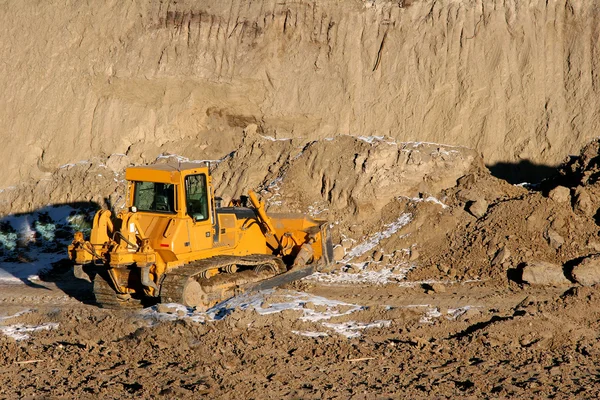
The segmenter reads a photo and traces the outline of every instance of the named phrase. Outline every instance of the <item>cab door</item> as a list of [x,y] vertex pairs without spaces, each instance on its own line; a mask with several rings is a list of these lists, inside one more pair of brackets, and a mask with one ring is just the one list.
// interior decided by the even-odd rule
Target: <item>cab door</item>
[[197,174],[195,175],[189,175],[185,177],[185,197],[186,213],[189,218],[187,223],[190,233],[191,247],[192,251],[199,251],[209,249],[213,247],[213,225],[210,212],[211,208],[207,185],[207,178],[205,174]]

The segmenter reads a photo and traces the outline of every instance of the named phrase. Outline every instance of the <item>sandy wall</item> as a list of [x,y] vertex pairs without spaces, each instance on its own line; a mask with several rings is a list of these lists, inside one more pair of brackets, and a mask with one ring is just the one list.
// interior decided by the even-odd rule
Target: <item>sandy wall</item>
[[400,141],[416,140],[471,146],[483,153],[487,163],[529,161],[553,166],[597,134],[600,123],[599,27],[600,6],[584,0],[458,1],[283,1],[119,1],[85,2],[73,0],[45,2],[0,0],[0,150],[5,172],[0,175],[0,188],[29,179],[42,179],[63,164],[123,152],[138,163],[152,161],[159,153],[176,152],[194,159],[220,158],[241,144],[243,128],[255,122],[262,134],[277,137],[301,137],[307,140],[338,135],[388,135]]

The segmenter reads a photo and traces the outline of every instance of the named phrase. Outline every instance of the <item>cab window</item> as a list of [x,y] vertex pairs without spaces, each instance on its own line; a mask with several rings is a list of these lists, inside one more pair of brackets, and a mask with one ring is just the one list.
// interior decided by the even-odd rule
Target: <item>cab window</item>
[[138,211],[143,211],[167,213],[175,213],[175,185],[170,183],[142,182],[135,182],[134,193],[134,205]]
[[203,221],[209,218],[208,196],[207,192],[206,175],[202,174],[190,175],[185,178],[186,203],[187,213],[196,221]]

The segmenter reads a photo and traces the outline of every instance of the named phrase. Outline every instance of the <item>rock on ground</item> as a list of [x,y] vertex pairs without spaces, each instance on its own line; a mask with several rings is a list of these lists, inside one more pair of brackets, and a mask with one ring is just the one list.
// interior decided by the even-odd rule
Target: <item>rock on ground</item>
[[585,258],[581,263],[574,267],[572,274],[575,280],[579,283],[585,286],[591,286],[600,283],[600,256],[595,255]]
[[567,187],[561,186],[557,186],[556,188],[552,189],[549,193],[548,197],[557,202],[561,203],[565,203],[570,201],[570,191]]
[[469,213],[470,213],[477,218],[479,218],[483,217],[486,213],[488,208],[488,203],[484,199],[480,199],[472,202],[468,205],[468,209]]
[[562,266],[560,265],[542,261],[533,261],[526,264],[523,269],[522,280],[532,285],[548,285],[553,286],[570,285],[571,283],[564,275]]

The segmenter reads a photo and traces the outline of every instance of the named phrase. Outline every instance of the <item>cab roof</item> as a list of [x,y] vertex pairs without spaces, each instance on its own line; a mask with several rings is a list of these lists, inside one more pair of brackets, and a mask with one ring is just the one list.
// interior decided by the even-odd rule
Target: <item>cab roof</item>
[[141,166],[137,166],[126,168],[129,169],[158,170],[161,171],[175,171],[184,172],[188,170],[193,170],[201,168],[206,168],[208,164],[201,162],[196,163],[190,162],[185,162],[183,163],[174,164],[172,163],[158,164],[154,164]]
[[174,183],[176,184],[180,182],[182,176],[200,173],[204,173],[208,174],[208,167],[206,163],[189,163],[167,164],[155,164],[142,166],[128,167],[126,170],[126,180],[131,181],[146,181],[155,182]]

